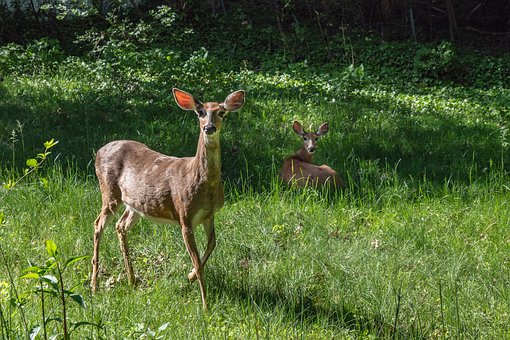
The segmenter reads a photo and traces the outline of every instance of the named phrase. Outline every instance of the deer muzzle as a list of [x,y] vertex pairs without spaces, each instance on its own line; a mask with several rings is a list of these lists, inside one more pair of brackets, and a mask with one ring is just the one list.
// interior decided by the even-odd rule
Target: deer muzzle
[[216,127],[212,124],[208,124],[203,127],[204,132],[208,135],[211,135],[216,132]]

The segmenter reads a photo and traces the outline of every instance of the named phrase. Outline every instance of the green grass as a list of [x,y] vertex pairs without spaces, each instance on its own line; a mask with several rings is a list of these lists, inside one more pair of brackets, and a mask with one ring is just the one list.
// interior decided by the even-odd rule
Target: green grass
[[[114,225],[106,229],[101,246],[100,294],[89,295],[90,260],[82,261],[64,273],[64,282],[86,298],[85,310],[68,300],[70,321],[96,323],[102,327],[82,326],[75,331],[73,338],[140,338],[156,332],[166,338],[509,338],[510,290],[508,256],[510,238],[508,124],[509,88],[501,86],[476,87],[437,81],[413,82],[389,68],[377,73],[374,64],[361,68],[332,65],[319,69],[299,63],[280,68],[268,67],[257,70],[221,64],[218,60],[161,51],[144,53],[145,64],[115,63],[110,60],[90,60],[68,57],[51,71],[34,70],[31,74],[7,74],[0,86],[0,182],[5,183],[22,175],[26,160],[41,151],[43,142],[54,137],[58,142],[44,167],[11,190],[0,189],[0,210],[5,219],[1,227],[0,324],[2,338],[24,338],[32,327],[41,323],[41,301],[32,281],[20,278],[25,268],[46,262],[45,239],[54,240],[63,258],[92,254],[93,223],[100,209],[100,195],[93,169],[94,151],[112,139],[137,139],[164,153],[179,156],[194,155],[197,139],[196,117],[179,109],[171,97],[171,86],[182,87],[204,101],[219,100],[238,88],[247,90],[247,102],[241,111],[229,114],[222,131],[223,175],[226,185],[226,203],[216,216],[218,245],[205,270],[210,312],[202,313],[198,284],[188,284],[186,275],[192,267],[178,228],[140,221],[128,235],[139,287],[128,287]],[[347,180],[347,190],[337,193],[285,188],[276,178],[282,158],[300,148],[300,139],[290,130],[293,119],[299,119],[307,129],[328,120],[331,132],[319,141],[316,162],[329,164]],[[59,300],[47,296],[45,312],[49,318],[61,317]],[[48,328],[49,336],[62,333],[60,322],[51,321]],[[203,247],[205,238],[200,228],[197,241]]]
[[[227,203],[217,216],[218,246],[207,266],[206,275],[211,311],[202,314],[198,285],[185,282],[191,265],[177,226],[164,226],[142,221],[129,234],[136,273],[142,282],[133,290],[122,277],[123,265],[113,225],[106,230],[101,249],[100,293],[91,298],[88,288],[89,262],[83,262],[75,270],[66,273],[66,281],[75,283],[86,280],[77,290],[86,297],[88,309],[70,308],[71,320],[103,323],[104,331],[81,328],[79,337],[128,337],[140,330],[154,330],[168,322],[165,337],[208,337],[278,338],[301,337],[325,338],[340,337],[408,337],[505,338],[510,332],[507,321],[510,310],[508,252],[510,214],[507,206],[510,196],[507,177],[495,173],[470,185],[449,184],[425,189],[426,183],[420,183],[421,190],[403,180],[363,196],[350,191],[333,196],[321,192],[287,190],[276,183],[268,190],[257,193],[246,187],[240,189],[227,185]],[[30,261],[37,264],[45,260],[44,240],[53,239],[65,257],[92,253],[93,221],[101,203],[95,180],[80,177],[77,173],[64,173],[57,167],[50,167],[48,188],[42,188],[36,183],[24,183],[5,196],[3,205],[7,219],[2,231],[2,243],[6,256],[5,263],[17,278]],[[19,292],[27,292],[24,310],[30,325],[40,321],[40,306],[27,281],[15,278],[15,283]],[[2,309],[8,308],[8,294],[2,297]],[[203,232],[198,232],[200,245],[205,243]],[[22,328],[10,336],[23,335]]]

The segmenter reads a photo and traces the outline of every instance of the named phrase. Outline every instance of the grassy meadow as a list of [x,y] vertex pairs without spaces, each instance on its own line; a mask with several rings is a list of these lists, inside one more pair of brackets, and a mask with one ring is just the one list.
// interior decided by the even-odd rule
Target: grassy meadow
[[[63,337],[62,290],[71,338],[112,339],[164,338],[329,339],[358,338],[431,338],[498,339],[510,337],[510,185],[508,57],[483,59],[474,53],[445,62],[441,54],[445,48],[455,52],[453,46],[360,42],[344,60],[321,66],[268,58],[258,66],[222,57],[221,50],[174,51],[162,48],[113,51],[96,59],[61,56],[50,42],[42,40],[27,48],[11,46],[2,50],[4,79],[0,84],[0,183],[0,209],[3,219],[0,231],[0,335],[5,339]],[[198,285],[186,282],[191,263],[178,228],[141,221],[128,233],[134,269],[141,283],[134,289],[128,286],[113,224],[106,228],[101,246],[100,292],[92,297],[89,287],[94,221],[100,209],[100,194],[93,169],[94,151],[113,139],[136,139],[163,153],[179,156],[194,155],[198,136],[197,117],[178,108],[170,94],[174,86],[190,92],[202,101],[219,101],[236,89],[246,89],[246,105],[238,112],[229,114],[222,128],[222,156],[226,203],[216,216],[217,247],[205,268],[210,311],[202,312]],[[290,129],[295,119],[311,130],[328,120],[331,131],[319,141],[315,162],[332,166],[347,182],[346,190],[335,192],[289,189],[277,179],[282,158],[300,148],[300,139]],[[45,162],[11,189],[8,184],[24,175],[27,160],[44,151],[43,143],[53,138],[58,141]],[[462,67],[472,68],[466,82],[444,77],[445,67],[452,75]],[[206,243],[200,227],[197,235],[200,248]],[[53,240],[58,250],[47,245],[45,240]]]

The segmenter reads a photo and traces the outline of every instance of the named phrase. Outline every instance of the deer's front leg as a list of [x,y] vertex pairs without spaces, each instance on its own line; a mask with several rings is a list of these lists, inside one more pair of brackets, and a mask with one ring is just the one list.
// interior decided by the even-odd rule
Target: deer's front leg
[[194,271],[199,283],[201,294],[203,306],[204,309],[207,309],[206,296],[206,289],[204,280],[203,269],[198,250],[196,244],[191,224],[182,223],[181,225],[183,238],[185,244],[188,252],[192,260],[194,268],[192,272]]
[[[207,242],[207,247],[202,257],[201,261],[202,267],[206,268],[205,267],[207,261],[209,257],[215,248],[216,244],[216,240],[214,224],[214,216],[204,223],[204,230],[207,236],[208,244]],[[195,269],[193,269],[188,276],[189,281],[195,281],[197,277]]]

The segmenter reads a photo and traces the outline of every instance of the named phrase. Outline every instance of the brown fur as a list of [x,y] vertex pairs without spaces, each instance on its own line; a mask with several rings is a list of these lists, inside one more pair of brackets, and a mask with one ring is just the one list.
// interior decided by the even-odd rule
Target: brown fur
[[299,122],[295,121],[293,127],[294,132],[303,138],[303,144],[300,150],[293,155],[284,160],[280,174],[283,181],[289,185],[295,185],[299,187],[312,186],[314,187],[319,186],[331,185],[336,188],[344,187],[343,181],[336,171],[326,165],[319,166],[312,164],[313,160],[313,156],[317,146],[317,139],[328,132],[329,128],[327,123],[322,124],[316,133],[305,132],[302,126]]
[[[91,287],[93,291],[97,290],[100,238],[108,220],[122,203],[126,206],[125,212],[116,224],[116,228],[129,282],[134,285],[135,278],[130,260],[126,234],[140,216],[162,223],[180,224],[185,245],[193,263],[193,269],[188,276],[190,282],[198,279],[204,308],[207,308],[203,269],[216,244],[214,226],[214,215],[224,204],[223,185],[221,179],[221,157],[220,138],[221,124],[224,114],[229,111],[237,111],[244,103],[244,91],[238,91],[229,95],[222,104],[211,102],[203,104],[184,91],[173,89],[174,97],[178,105],[183,109],[196,111],[199,117],[200,134],[195,157],[180,158],[163,155],[136,141],[123,140],[110,142],[98,150],[96,157],[96,171],[102,196],[102,207],[101,212],[95,221],[93,267]],[[208,242],[204,255],[200,259],[193,233],[194,227],[203,223]]]

